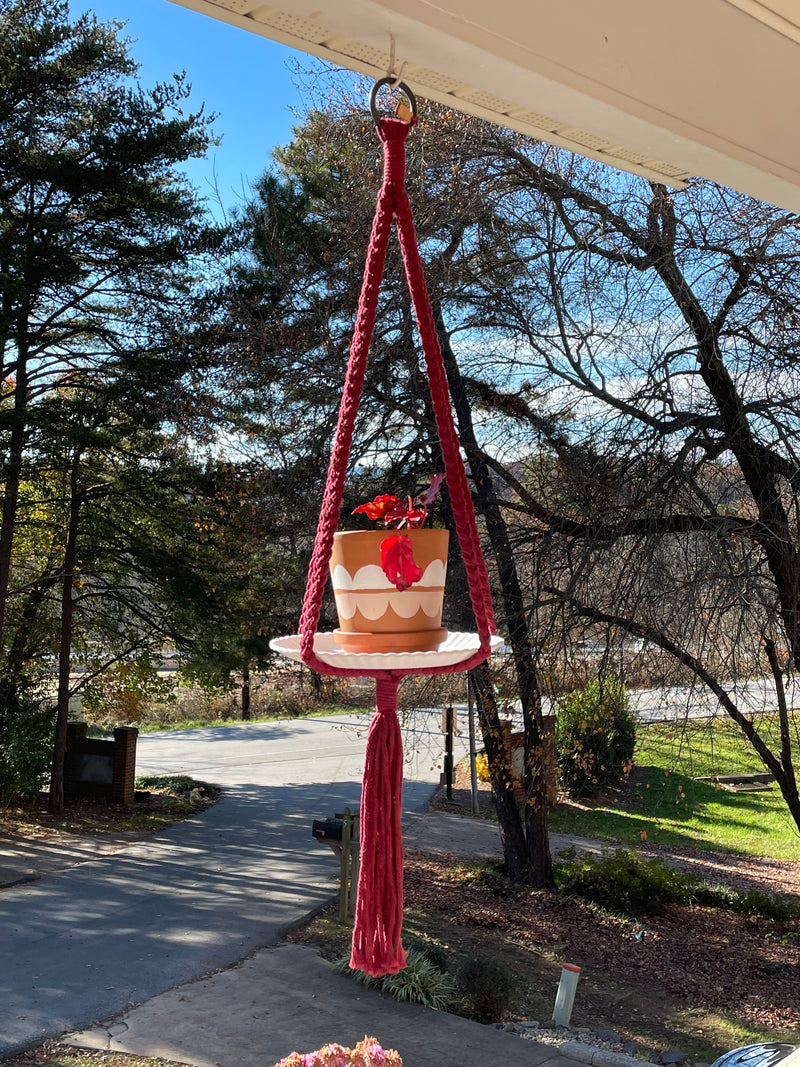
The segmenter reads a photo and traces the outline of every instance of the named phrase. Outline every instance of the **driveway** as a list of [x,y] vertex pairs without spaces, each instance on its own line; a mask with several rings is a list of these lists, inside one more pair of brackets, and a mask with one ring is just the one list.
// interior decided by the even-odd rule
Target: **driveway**
[[[305,719],[141,736],[137,769],[140,774],[186,773],[224,787],[222,799],[201,815],[123,850],[0,893],[0,1056],[53,1035],[80,1028],[192,978],[225,967],[277,939],[281,931],[330,898],[338,866],[332,853],[311,839],[311,820],[357,804],[369,716],[348,719]],[[422,810],[439,779],[442,741],[436,717],[406,734],[405,815]]]

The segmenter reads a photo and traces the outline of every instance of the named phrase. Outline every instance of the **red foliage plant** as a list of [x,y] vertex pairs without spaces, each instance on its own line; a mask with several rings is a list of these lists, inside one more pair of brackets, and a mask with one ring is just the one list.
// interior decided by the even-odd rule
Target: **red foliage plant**
[[[427,517],[428,510],[440,491],[445,475],[441,473],[433,476],[428,490],[414,502],[410,495],[406,502],[391,494],[382,494],[354,509],[353,514],[365,514],[371,520],[382,521],[387,528],[398,530],[421,527]],[[414,560],[410,537],[401,533],[389,535],[381,543],[381,566],[388,579],[400,592],[421,579],[423,573]]]

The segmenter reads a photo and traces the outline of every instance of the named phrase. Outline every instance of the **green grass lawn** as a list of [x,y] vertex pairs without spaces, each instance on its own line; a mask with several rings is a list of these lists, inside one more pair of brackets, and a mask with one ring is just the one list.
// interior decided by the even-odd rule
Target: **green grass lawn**
[[[763,763],[733,722],[726,718],[715,718],[710,720],[691,720],[672,723],[660,723],[638,727],[635,757],[638,764],[664,767],[694,777],[745,772],[765,772]],[[772,750],[777,751],[779,747],[777,716],[761,716],[756,721],[757,729]]]
[[[550,830],[618,840],[626,844],[639,844],[645,838],[648,842],[786,859],[800,859],[800,836],[776,787],[767,792],[734,793],[694,780],[694,776],[765,770],[732,723],[717,720],[639,727],[631,787],[597,806],[592,801],[583,809],[562,805],[551,813]],[[764,720],[764,733],[775,729],[773,721]]]

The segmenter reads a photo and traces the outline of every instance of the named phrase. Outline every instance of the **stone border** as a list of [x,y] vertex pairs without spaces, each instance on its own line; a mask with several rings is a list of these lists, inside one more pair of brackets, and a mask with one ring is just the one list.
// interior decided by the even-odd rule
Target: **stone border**
[[592,1065],[592,1067],[643,1067],[643,1061],[626,1054],[603,1049],[577,1041],[563,1041],[558,1047],[559,1054],[581,1063]]

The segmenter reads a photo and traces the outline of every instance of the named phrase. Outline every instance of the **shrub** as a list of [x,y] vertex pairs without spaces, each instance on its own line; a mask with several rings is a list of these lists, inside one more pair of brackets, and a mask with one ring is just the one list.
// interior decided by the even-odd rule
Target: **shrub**
[[3,694],[0,712],[0,805],[7,806],[17,801],[37,794],[48,779],[52,759],[55,718],[54,708],[41,704],[32,692],[23,689]]
[[444,1010],[453,1002],[454,980],[419,949],[410,948],[406,956],[407,967],[395,974],[375,978],[358,969],[350,968],[349,957],[344,957],[333,964],[336,971],[350,975],[354,980],[368,988],[379,990],[401,1001],[416,1003],[438,1010]]
[[83,688],[83,704],[85,713],[97,724],[142,723],[149,709],[155,702],[174,703],[174,681],[160,676],[156,667],[151,662],[146,654],[137,660],[117,662]]
[[487,858],[480,861],[466,861],[460,868],[460,878],[474,886],[481,887],[492,892],[496,896],[500,897],[508,895],[510,884],[507,876],[505,860]]
[[454,988],[453,978],[442,970],[425,954],[411,949],[407,954],[407,967],[397,973],[383,977],[381,991],[392,996],[399,1001],[418,1003],[437,1010],[446,1010],[452,1003]]
[[630,709],[625,687],[617,680],[606,678],[596,680],[581,690],[574,691],[556,701],[557,723],[557,751],[563,785],[570,795],[581,796],[595,792],[620,776],[631,765],[635,744],[635,721]]
[[479,1022],[490,1023],[499,1021],[508,1008],[514,987],[514,977],[510,971],[491,960],[481,957],[469,956],[463,960],[457,970],[455,977],[457,994],[463,1005],[467,1015]]
[[294,689],[278,687],[265,687],[257,693],[251,704],[251,716],[275,718],[297,718],[315,710],[318,704],[311,694],[304,694]]
[[137,789],[163,791],[185,800],[216,800],[221,792],[220,788],[184,775],[170,775],[168,776],[142,776],[136,778],[135,785]]
[[658,914],[669,904],[686,905],[692,904],[783,921],[800,919],[800,898],[787,894],[772,895],[756,890],[739,890],[731,887],[707,884],[695,875],[675,870],[658,858],[642,859],[636,852],[619,849],[598,859],[588,853],[578,857],[573,849],[564,854],[567,860],[554,868],[557,887],[560,891],[586,899],[614,913],[634,917]]
[[694,888],[692,895],[692,902],[703,907],[711,907],[730,911],[748,916],[758,916],[781,922],[790,922],[800,919],[800,897],[790,894],[780,893],[772,895],[755,889],[739,890],[727,887],[701,883]]
[[447,951],[440,945],[434,942],[425,940],[415,940],[409,947],[409,951],[417,953],[423,957],[437,969],[443,973],[448,973],[450,970],[450,960]]
[[621,849],[605,854],[598,860],[590,854],[575,855],[573,850],[566,854],[568,861],[555,867],[556,884],[560,891],[584,898],[612,912],[633,917],[660,913],[667,904],[686,904],[690,902],[694,889],[700,884],[698,879],[669,868],[661,859],[643,860],[635,852]]

